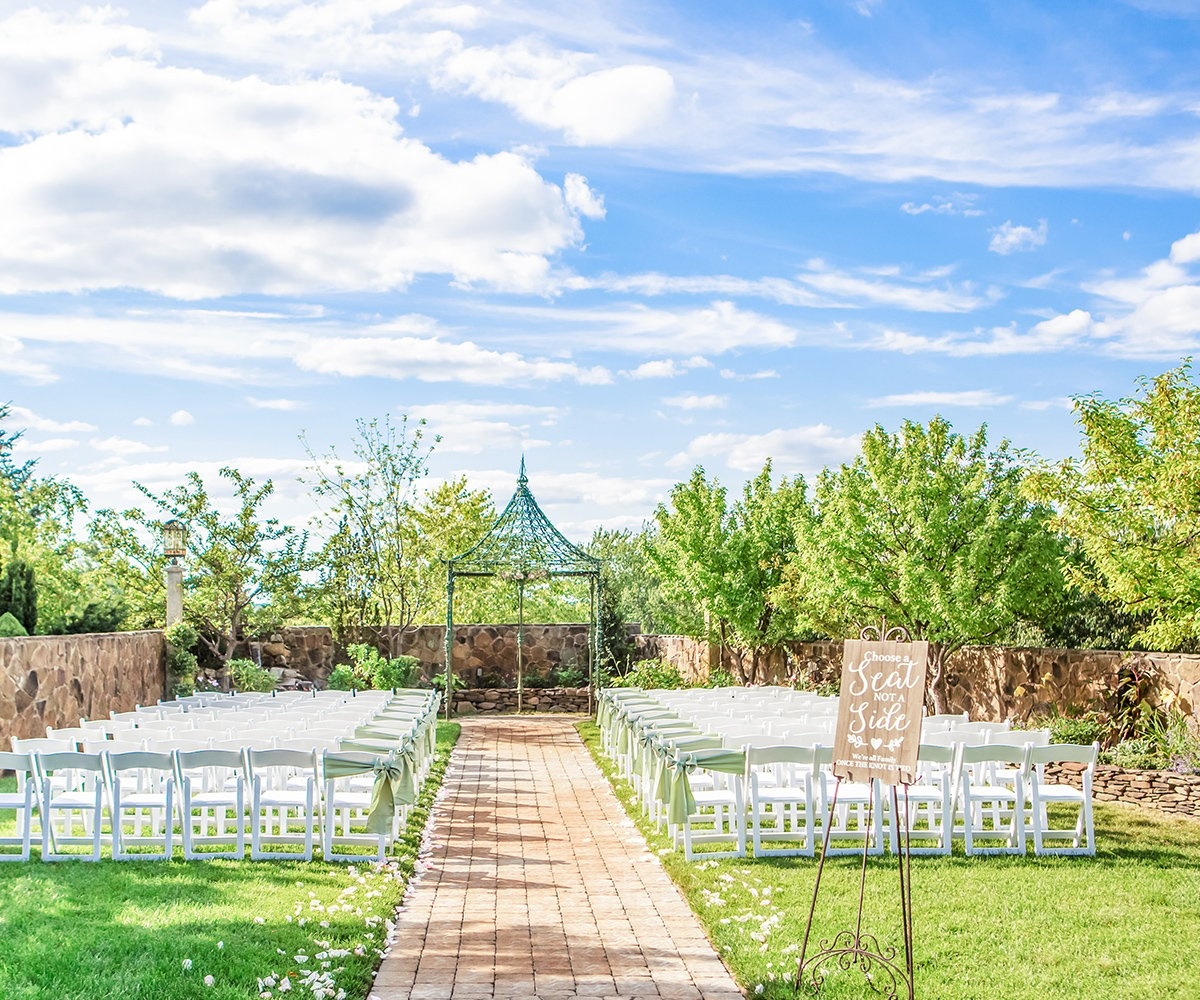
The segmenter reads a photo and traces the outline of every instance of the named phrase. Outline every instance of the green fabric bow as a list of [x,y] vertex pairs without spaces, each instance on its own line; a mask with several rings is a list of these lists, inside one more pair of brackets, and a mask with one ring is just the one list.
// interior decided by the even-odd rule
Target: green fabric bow
[[680,825],[696,811],[696,803],[688,776],[696,767],[724,773],[741,774],[745,771],[745,751],[713,749],[709,750],[697,750],[678,754],[670,766],[670,775],[668,781],[668,805],[667,816],[669,824]]
[[415,771],[415,760],[411,750],[393,750],[387,757],[366,761],[329,754],[323,758],[326,778],[344,777],[373,772],[374,781],[366,826],[367,833],[386,836],[392,832],[397,805],[410,805],[416,802]]

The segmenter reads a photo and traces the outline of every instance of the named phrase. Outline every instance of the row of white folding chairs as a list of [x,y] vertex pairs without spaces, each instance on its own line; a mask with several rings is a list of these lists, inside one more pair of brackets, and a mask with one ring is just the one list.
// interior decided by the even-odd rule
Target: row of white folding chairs
[[[913,854],[950,854],[954,839],[962,840],[965,854],[1025,854],[1030,837],[1036,854],[1092,855],[1095,851],[1091,787],[1099,745],[1030,745],[920,746],[920,773],[915,784],[896,786],[895,798],[877,782],[838,781],[830,772],[832,754],[828,747],[747,747],[744,775],[717,775],[695,792],[696,810],[673,833],[689,860],[698,857],[745,856],[748,834],[756,856],[787,855],[813,856],[822,838],[828,837],[827,854],[882,853],[886,844],[894,853],[900,850],[902,839]],[[1065,761],[1083,763],[1082,788],[1046,781],[1045,765]],[[1052,825],[1048,805],[1077,806],[1075,825],[1063,829]],[[716,842],[728,845],[726,849],[698,854],[695,844]],[[786,848],[768,846],[779,841],[791,842]]]
[[[40,819],[42,860],[100,860],[106,807],[113,860],[161,860],[172,857],[175,820],[179,820],[185,859],[244,858],[248,827],[252,859],[312,860],[315,829],[319,823],[326,860],[380,860],[407,818],[408,806],[397,810],[388,834],[361,833],[372,795],[373,777],[335,778],[324,771],[324,752],[286,749],[209,749],[166,753],[148,751],[114,752],[0,753],[0,768],[17,774],[17,790],[0,794],[0,808],[17,811],[17,835],[0,839],[0,844],[20,847],[19,853],[0,852],[0,860],[29,860],[34,815]],[[339,750],[338,755],[371,763],[379,754]],[[372,854],[338,854],[349,845],[372,848]],[[66,846],[87,846],[90,854],[62,852]],[[129,847],[159,847],[158,853],[131,853]],[[422,784],[428,772],[424,767],[413,778]],[[209,846],[232,846],[228,851],[200,850]],[[298,847],[299,851],[270,850],[283,845]]]

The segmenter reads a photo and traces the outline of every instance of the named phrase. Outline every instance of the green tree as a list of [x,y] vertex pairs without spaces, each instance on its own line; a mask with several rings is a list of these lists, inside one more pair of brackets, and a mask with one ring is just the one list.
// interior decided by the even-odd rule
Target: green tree
[[[6,431],[0,426],[0,567],[17,562],[31,568],[37,579],[37,624],[40,632],[59,632],[64,623],[75,619],[87,604],[102,599],[106,584],[92,572],[93,566],[75,536],[75,521],[86,509],[86,501],[78,489],[61,478],[37,476],[37,459],[15,462],[12,452],[23,431]],[[0,408],[0,423],[11,418],[11,407],[4,403]]]
[[0,613],[9,612],[22,624],[28,634],[35,634],[38,618],[36,578],[34,568],[22,559],[12,559],[5,565],[3,574],[0,578]]
[[697,468],[688,482],[673,487],[668,504],[660,505],[655,516],[658,531],[648,550],[670,605],[691,610],[676,616],[676,627],[684,633],[748,649],[752,655],[749,671],[739,679],[744,683],[758,682],[762,655],[797,635],[801,623],[791,608],[778,602],[775,592],[782,580],[784,569],[796,548],[796,530],[805,520],[805,484],[801,478],[773,483],[769,460],[757,477],[745,484],[741,497],[729,505],[726,490],[716,479],[710,481],[702,468]]
[[936,712],[946,712],[949,700],[945,661],[960,646],[996,639],[1020,620],[1043,620],[1062,594],[1062,574],[1057,541],[1047,529],[1048,510],[1027,500],[1020,489],[1029,459],[1006,441],[989,451],[985,426],[967,438],[955,433],[945,419],[936,416],[927,427],[907,420],[897,435],[877,426],[863,436],[862,452],[852,463],[819,474],[810,505],[797,522],[798,551],[777,591],[780,601],[830,635],[848,635],[885,617],[890,624],[906,626],[914,640],[930,640],[929,695]]
[[316,522],[327,539],[320,558],[319,598],[332,626],[341,637],[358,638],[363,632],[378,634],[379,626],[392,626],[389,643],[390,656],[398,655],[399,632],[417,620],[429,595],[430,565],[417,557],[421,542],[416,513],[416,487],[428,472],[428,459],[439,438],[426,445],[423,420],[410,425],[407,417],[402,417],[398,428],[389,419],[357,421],[352,460],[343,460],[334,449],[319,457],[305,439],[301,439],[312,462],[308,480],[319,502],[325,505]]
[[309,567],[306,534],[263,514],[263,507],[275,489],[270,479],[260,484],[228,466],[218,471],[236,506],[231,516],[223,513],[198,473],[188,473],[184,485],[156,494],[137,482],[134,486],[149,502],[153,512],[133,508],[120,514],[111,510],[100,510],[90,530],[98,551],[110,554],[109,568],[121,577],[126,594],[138,595],[140,608],[155,607],[159,621],[165,593],[164,573],[166,561],[159,548],[163,523],[173,519],[184,522],[188,532],[188,553],[185,560],[185,619],[195,625],[207,650],[225,665],[233,658],[238,644],[249,633],[275,628],[299,613],[302,600],[301,574]]
[[1140,620],[1135,640],[1157,649],[1191,648],[1200,640],[1200,387],[1192,380],[1190,363],[1151,378],[1138,379],[1139,394],[1115,401],[1093,396],[1075,398],[1075,415],[1083,433],[1082,456],[1039,468],[1029,477],[1028,495],[1055,508],[1054,526],[1079,541],[1086,558],[1069,565],[1069,576],[1078,586]]

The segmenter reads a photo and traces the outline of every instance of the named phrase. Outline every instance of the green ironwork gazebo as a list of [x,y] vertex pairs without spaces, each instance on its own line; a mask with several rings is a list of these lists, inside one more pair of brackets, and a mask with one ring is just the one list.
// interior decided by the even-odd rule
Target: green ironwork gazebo
[[447,560],[445,657],[447,718],[453,702],[453,654],[454,632],[453,611],[455,580],[460,577],[499,577],[516,583],[518,600],[517,657],[518,711],[523,699],[524,595],[528,583],[557,578],[585,578],[589,585],[589,712],[596,685],[599,645],[600,561],[569,541],[546,516],[529,490],[524,458],[522,456],[516,489],[507,506],[482,540],[469,550]]

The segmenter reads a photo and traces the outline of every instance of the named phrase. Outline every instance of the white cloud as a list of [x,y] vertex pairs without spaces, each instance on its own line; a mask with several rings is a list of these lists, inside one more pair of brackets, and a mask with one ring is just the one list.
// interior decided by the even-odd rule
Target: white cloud
[[89,444],[98,451],[109,453],[118,456],[126,456],[154,452],[162,452],[168,450],[166,445],[153,446],[146,443],[114,436],[102,439],[90,439]]
[[969,334],[951,333],[932,337],[887,329],[877,336],[865,341],[860,346],[871,349],[894,351],[907,354],[936,353],[959,357],[1052,353],[1078,347],[1088,342],[1095,329],[1092,315],[1084,310],[1076,309],[1037,323],[1027,331],[1019,331],[1014,327],[996,327],[986,330],[976,330]]
[[295,356],[296,365],[307,370],[331,375],[384,377],[398,379],[414,378],[426,382],[454,381],[483,385],[504,385],[534,382],[574,381],[583,384],[607,384],[612,376],[602,367],[584,368],[572,362],[540,358],[529,359],[515,352],[499,352],[482,347],[470,341],[452,342],[431,338],[365,336],[360,338],[332,337],[316,341]]
[[183,408],[172,413],[169,418],[169,422],[175,426],[188,426],[195,423],[195,417],[188,411]]
[[307,407],[308,403],[304,401],[285,398],[278,398],[264,399],[251,396],[247,396],[246,401],[252,408],[282,411],[295,411]]
[[865,308],[879,305],[921,312],[969,312],[994,299],[999,293],[993,290],[982,296],[971,282],[956,283],[943,281],[949,269],[908,275],[895,266],[849,270],[832,267],[823,260],[810,260],[791,278],[775,277],[747,278],[728,275],[667,275],[655,272],[621,275],[609,273],[593,277],[571,276],[564,280],[565,289],[599,289],[650,296],[678,294],[755,297],[785,305],[818,308]]
[[698,368],[712,368],[711,362],[700,356],[695,356],[681,362],[674,359],[668,359],[645,362],[628,371],[621,373],[628,377],[637,380],[653,378],[674,378],[685,374],[689,371]]
[[22,426],[30,430],[58,433],[88,432],[97,430],[97,425],[78,420],[61,421],[43,417],[23,406],[14,405],[9,408],[10,418]]
[[132,425],[141,427],[154,425],[154,421],[147,417],[143,416],[139,416],[132,421]]
[[1042,218],[1036,228],[1020,225],[1014,225],[1010,220],[990,230],[992,234],[988,249],[996,254],[1007,255],[1016,252],[1031,251],[1046,244],[1048,235],[1048,221]]
[[984,215],[984,211],[975,206],[978,195],[957,193],[951,196],[933,196],[929,202],[918,203],[914,202],[905,202],[900,207],[901,212],[911,215],[920,215],[928,213],[957,216],[972,217]]
[[641,354],[687,356],[718,354],[738,349],[790,347],[797,341],[798,332],[774,317],[743,309],[729,301],[714,301],[706,308],[673,310],[652,308],[636,303],[589,308],[533,307],[494,307],[489,312],[514,315],[547,328],[544,336],[559,341],[563,324],[571,324],[574,345]]
[[254,74],[230,79],[210,71],[171,65],[155,52],[151,36],[117,23],[108,8],[63,16],[28,10],[0,22],[0,96],[7,129],[20,138],[0,155],[0,293],[134,287],[185,299],[243,293],[302,294],[313,290],[402,290],[419,274],[449,275],[460,284],[527,292],[545,290],[552,257],[582,240],[578,214],[599,212],[599,201],[580,180],[571,182],[573,205],[562,189],[540,177],[527,158],[507,151],[455,162],[401,133],[395,101],[327,75],[271,83]]
[[39,441],[32,441],[22,437],[13,448],[21,453],[38,454],[68,450],[79,446],[79,440],[69,438],[51,438]]
[[661,399],[664,405],[689,411],[696,410],[719,409],[727,407],[729,402],[729,396],[710,394],[706,395],[692,394],[681,394]]
[[747,373],[740,373],[730,369],[722,369],[719,374],[722,378],[739,381],[748,381],[767,379],[771,379],[780,377],[778,372],[772,369],[765,369]]
[[1057,397],[1047,400],[1029,400],[1023,401],[1018,405],[1022,409],[1041,412],[1052,409],[1062,409],[1069,410],[1073,409],[1074,401],[1069,397]]
[[1012,401],[1015,397],[990,390],[962,390],[960,391],[917,391],[887,395],[869,400],[866,405],[873,408],[888,407],[916,407],[939,406],[966,407],[987,407],[1003,405]]
[[45,363],[29,360],[20,355],[25,346],[22,341],[14,337],[0,334],[0,358],[3,358],[3,369],[5,374],[31,384],[37,385],[48,384],[58,380],[59,376]]
[[437,452],[475,454],[497,449],[528,449],[549,443],[531,436],[533,427],[554,427],[566,412],[564,408],[548,405],[463,401],[450,401],[441,403],[418,405],[411,408],[410,417],[426,419],[429,432],[440,435],[442,439],[437,446]]
[[857,452],[860,442],[860,435],[838,435],[827,424],[775,429],[761,434],[711,433],[694,438],[685,450],[673,456],[667,464],[674,468],[715,458],[725,462],[729,468],[745,472],[758,472],[768,458],[772,459],[775,471],[782,474],[812,473],[826,466],[837,465],[852,459]]
[[568,173],[565,178],[563,188],[566,204],[573,210],[581,216],[592,219],[602,219],[606,216],[603,197],[598,195],[589,187],[586,178],[576,173]]

